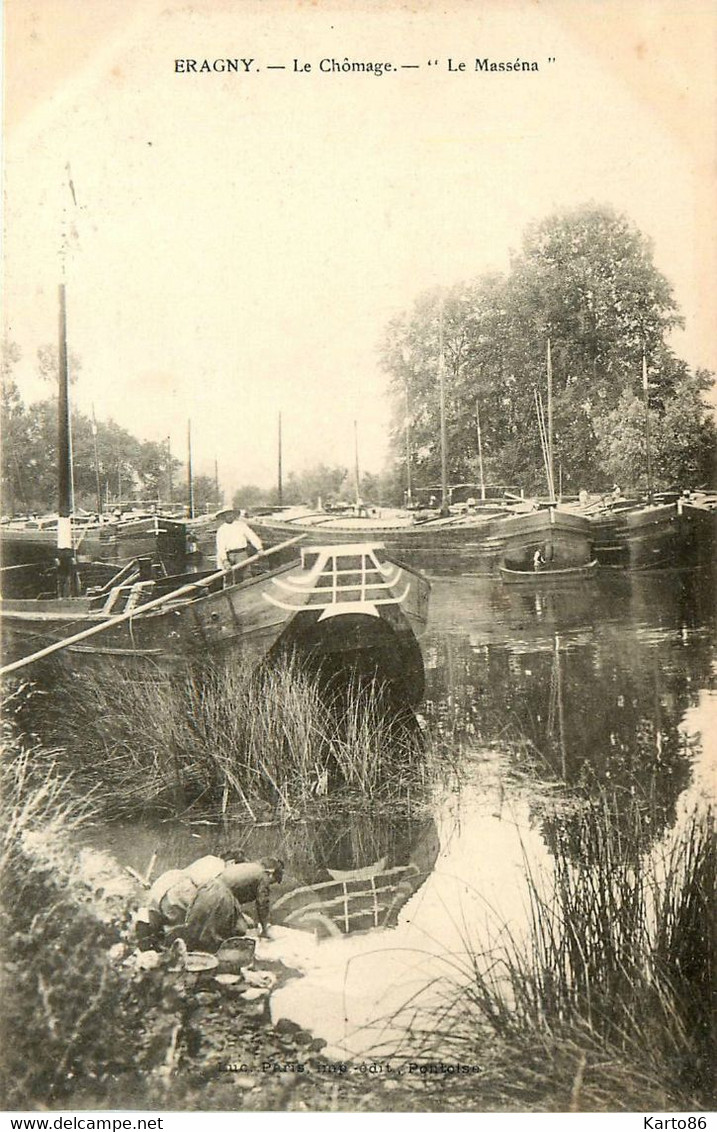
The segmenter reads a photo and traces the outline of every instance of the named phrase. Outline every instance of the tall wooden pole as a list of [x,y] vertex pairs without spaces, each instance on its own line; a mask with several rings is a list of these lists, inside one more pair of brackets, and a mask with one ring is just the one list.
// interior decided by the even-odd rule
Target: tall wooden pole
[[360,503],[360,482],[359,463],[358,438],[357,421],[354,419],[354,446],[355,466],[354,470],[355,480],[355,500],[357,505]]
[[191,420],[188,420],[187,431],[187,449],[188,453],[187,460],[187,477],[188,499],[188,518],[194,518],[194,494],[193,479],[192,456],[191,431]]
[[98,518],[102,513],[102,505],[98,450],[98,446],[97,437],[98,433],[96,420],[94,402],[92,405],[92,430],[94,459],[96,490],[96,502]]
[[447,452],[446,412],[445,393],[445,368],[444,345],[444,309],[443,298],[441,295],[439,313],[439,381],[440,403],[440,433],[441,455],[441,512],[445,514],[449,510],[448,491]]
[[277,489],[277,494],[278,506],[283,506],[283,489],[282,466],[282,416],[280,411],[278,414],[278,435],[277,439],[278,445]]
[[551,497],[553,500],[555,496],[554,485],[555,481],[554,476],[554,450],[553,427],[553,374],[552,369],[551,346],[550,338],[548,338],[547,345],[547,398],[548,402],[547,411],[547,429],[549,481]]
[[645,431],[646,455],[647,498],[648,502],[652,502],[653,494],[651,452],[650,419],[649,406],[649,390],[647,370],[647,364],[645,351],[643,349],[642,360],[642,379],[645,408]]
[[171,442],[170,435],[167,438],[167,455],[168,477],[168,503],[171,510],[173,500],[173,480],[172,465]]
[[218,470],[218,461],[215,456],[214,465],[214,477],[215,499],[215,504],[216,508],[219,508],[221,504],[219,483]]
[[406,379],[405,390],[405,431],[406,453],[406,480],[407,484],[406,499],[409,505],[412,501],[411,462],[411,443],[410,420],[409,387],[408,382]]
[[552,500],[553,494],[553,487],[550,468],[549,457],[549,448],[542,397],[538,389],[534,387],[534,395],[536,410],[536,414],[546,477],[546,482],[548,495]]
[[72,537],[71,504],[71,471],[69,381],[67,349],[65,283],[59,286],[59,348],[58,352],[59,370],[58,411],[58,528],[57,532],[58,572],[58,596],[71,596],[75,590],[74,581],[75,576]]
[[478,401],[476,399],[476,417],[477,435],[479,466],[479,470],[481,498],[484,502],[486,497],[482,447],[482,439],[480,417]]

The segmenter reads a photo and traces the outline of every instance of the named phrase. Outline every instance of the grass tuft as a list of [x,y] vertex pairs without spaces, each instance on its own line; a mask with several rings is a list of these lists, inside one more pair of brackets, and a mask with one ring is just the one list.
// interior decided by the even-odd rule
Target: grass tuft
[[73,776],[77,788],[91,791],[103,816],[135,815],[142,811],[177,813],[196,806],[216,811],[238,806],[249,819],[295,816],[317,799],[356,796],[363,800],[403,804],[427,786],[445,754],[445,743],[431,749],[409,710],[398,710],[377,682],[325,687],[288,657],[257,675],[235,660],[170,679],[159,675],[141,679],[114,671],[84,678],[81,684],[71,678],[57,680],[38,708],[36,697],[25,722],[53,744],[58,765]]
[[635,806],[630,819],[615,823],[613,804],[606,796],[584,806],[577,820],[572,814],[554,844],[554,875],[548,880],[535,876],[525,863],[531,928],[525,940],[500,923],[489,946],[479,951],[467,943],[466,956],[453,958],[455,969],[426,1022],[412,1033],[412,1053],[481,1064],[480,1089],[487,1105],[558,1111],[709,1110],[715,1105],[711,1063],[715,1037],[713,1008],[714,950],[712,909],[717,855],[712,812],[700,809],[676,827],[665,841],[646,852],[642,812]]

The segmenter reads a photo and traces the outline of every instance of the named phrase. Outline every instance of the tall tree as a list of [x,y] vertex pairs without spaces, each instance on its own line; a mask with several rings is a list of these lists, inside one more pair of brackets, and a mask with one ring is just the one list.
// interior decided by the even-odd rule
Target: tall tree
[[267,505],[275,500],[276,492],[274,488],[265,488],[255,484],[244,484],[239,487],[233,495],[232,504],[235,509],[244,509],[262,505]]
[[[535,396],[546,397],[546,347],[551,344],[553,384],[555,469],[567,490],[603,486],[614,472],[598,439],[604,435],[603,423],[627,395],[640,397],[643,351],[649,363],[651,407],[658,418],[703,415],[700,399],[685,395],[687,368],[668,348],[668,334],[681,322],[668,280],[654,267],[651,244],[627,219],[608,208],[591,205],[555,214],[527,229],[520,251],[513,254],[507,275],[491,275],[419,296],[413,309],[388,325],[382,344],[382,363],[390,379],[393,409],[391,438],[395,462],[406,462],[407,418],[412,460],[419,484],[435,483],[440,465],[437,366],[437,315],[442,305],[447,389],[446,408],[450,479],[476,481],[478,474],[477,419],[480,415],[485,472],[489,482],[545,489]],[[679,441],[675,429],[661,428],[655,432],[664,451],[655,464],[664,476],[672,465],[666,450]],[[706,443],[709,421],[699,433]]]
[[194,475],[193,484],[193,489],[195,510],[197,515],[217,511],[221,505],[221,494],[217,489],[217,485],[214,477],[206,474]]
[[283,493],[285,502],[295,504],[304,503],[315,504],[319,498],[323,501],[338,499],[349,470],[344,466],[331,467],[320,463],[300,472],[291,472],[286,481]]

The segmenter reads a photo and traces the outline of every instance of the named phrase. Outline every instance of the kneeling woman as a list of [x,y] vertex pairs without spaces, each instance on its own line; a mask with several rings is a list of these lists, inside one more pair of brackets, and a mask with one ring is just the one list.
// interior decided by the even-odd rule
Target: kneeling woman
[[187,912],[183,936],[190,950],[216,951],[227,938],[245,934],[248,924],[241,911],[242,905],[255,902],[256,916],[263,935],[268,935],[270,903],[270,885],[281,881],[283,874],[283,862],[276,858],[265,858],[259,861],[228,865],[221,873],[201,886]]

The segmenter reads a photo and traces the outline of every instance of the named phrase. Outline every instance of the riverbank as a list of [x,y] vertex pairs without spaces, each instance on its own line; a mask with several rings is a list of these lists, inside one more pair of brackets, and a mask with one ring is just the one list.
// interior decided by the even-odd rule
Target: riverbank
[[92,815],[91,804],[79,802],[71,782],[51,769],[46,752],[38,774],[34,750],[23,748],[6,736],[2,781],[3,852],[0,860],[3,1010],[0,1085],[4,1108],[24,1110],[109,1108],[352,1111],[401,1107],[431,1111],[436,1103],[434,1082],[419,1074],[401,1082],[322,1058],[323,1042],[284,1018],[272,1023],[269,1006],[270,988],[297,974],[277,962],[262,963],[235,986],[224,987],[187,971],[181,957],[170,951],[160,954],[136,951],[131,919],[142,897],[142,885],[106,853],[77,847],[77,834]]
[[223,987],[187,971],[181,958],[170,950],[160,955],[135,950],[131,923],[143,888],[108,855],[89,848],[78,852],[74,838],[91,811],[74,799],[70,784],[55,774],[44,774],[41,782],[33,771],[32,751],[13,749],[3,767],[3,853],[0,861],[2,946],[3,1034],[0,1080],[4,1108],[24,1110],[111,1108],[345,1111],[400,1109],[431,1111],[440,1106],[441,1083],[417,1071],[400,1080],[371,1069],[337,1063],[321,1057],[322,1042],[285,1018],[272,1023],[269,1007],[269,987],[296,975],[280,963],[262,963],[235,986]]
[[[175,952],[142,958],[133,947],[130,919],[143,890],[108,854],[78,850],[77,832],[89,815],[61,776],[34,773],[32,751],[14,749],[5,764],[3,790],[5,835],[2,861],[4,1030],[2,1075],[5,1105],[18,1109],[135,1107],[153,1110],[349,1111],[609,1111],[710,1109],[709,1064],[699,1060],[711,1043],[698,1014],[709,979],[707,898],[715,861],[709,820],[696,831],[666,893],[670,939],[662,939],[662,979],[636,983],[637,966],[648,973],[657,955],[642,935],[629,953],[606,946],[645,926],[644,909],[633,898],[634,856],[603,891],[598,908],[603,935],[596,934],[595,919],[584,919],[580,937],[566,918],[570,908],[593,915],[580,896],[589,894],[590,872],[571,869],[557,906],[542,905],[541,935],[533,936],[533,951],[474,956],[473,976],[460,987],[446,987],[452,1007],[435,1015],[432,1031],[414,1034],[413,1052],[387,1061],[370,1056],[345,1064],[322,1056],[323,1042],[290,1020],[270,1017],[270,991],[298,975],[280,962],[260,960],[244,981],[226,987],[188,972]],[[615,994],[635,991],[627,1008],[641,1008],[640,1029],[627,1035],[624,1018],[598,1010],[586,1015],[585,1002],[615,1006]],[[593,839],[605,817],[596,810],[582,821],[583,859],[595,861]],[[585,946],[571,953],[584,981],[570,975],[563,947],[581,937]],[[502,985],[487,977],[485,959],[509,972]],[[611,845],[601,833],[604,865],[614,874]],[[666,998],[678,969],[684,979],[678,997]],[[557,970],[567,971],[562,986],[555,980]]]

